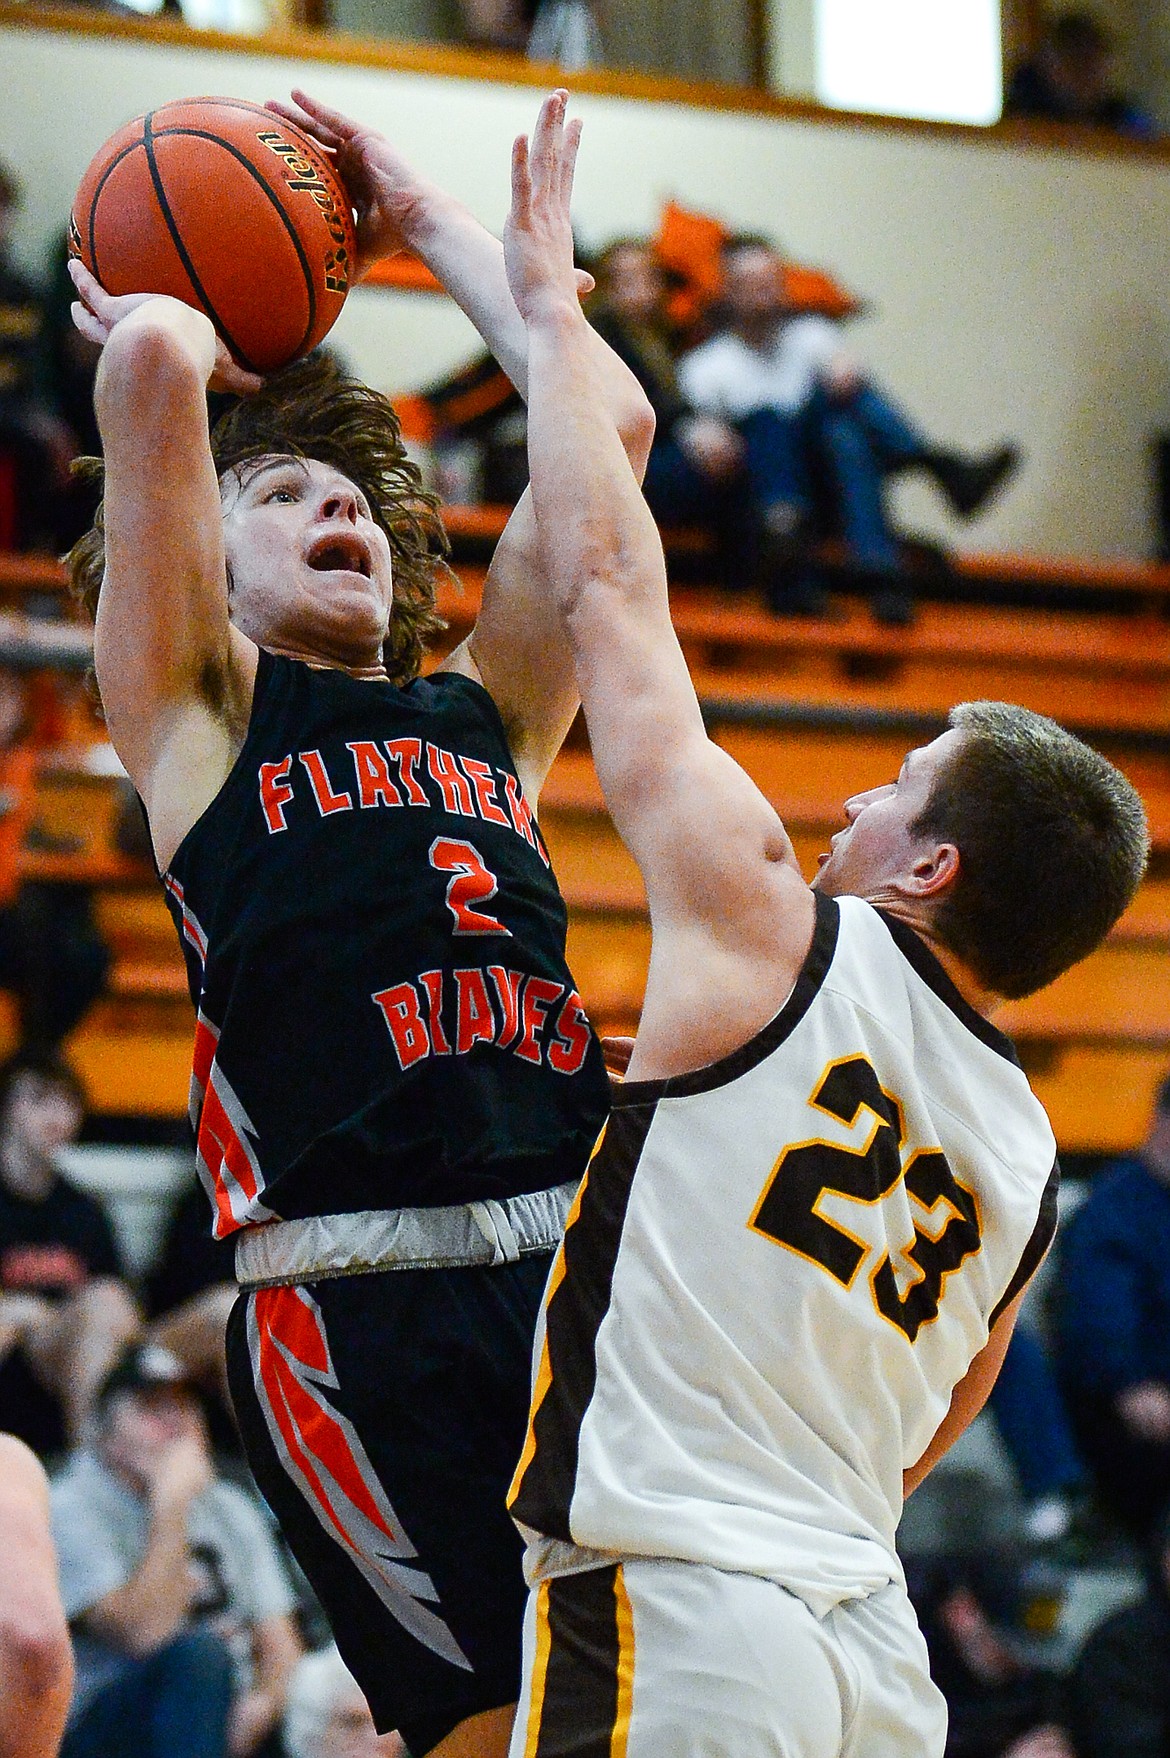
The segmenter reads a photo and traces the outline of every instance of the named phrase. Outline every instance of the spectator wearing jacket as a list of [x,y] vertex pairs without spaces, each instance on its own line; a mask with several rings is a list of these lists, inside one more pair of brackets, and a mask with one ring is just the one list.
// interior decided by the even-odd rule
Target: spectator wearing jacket
[[1079,1442],[1104,1500],[1137,1539],[1147,1540],[1170,1500],[1170,1081],[1160,1087],[1150,1128],[1140,1151],[1117,1161],[1096,1177],[1091,1194],[1073,1219],[1064,1247],[1057,1332],[1059,1368]]

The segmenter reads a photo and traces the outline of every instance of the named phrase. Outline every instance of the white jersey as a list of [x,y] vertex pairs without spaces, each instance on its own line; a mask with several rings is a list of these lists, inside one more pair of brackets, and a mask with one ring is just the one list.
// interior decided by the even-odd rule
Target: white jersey
[[859,899],[818,897],[814,942],[786,1006],[753,1040],[720,1062],[688,1075],[621,1088],[574,1208],[550,1279],[537,1351],[531,1427],[511,1495],[512,1512],[530,1541],[530,1577],[562,1573],[624,1556],[672,1557],[772,1578],[822,1612],[902,1578],[895,1550],[904,1470],[920,1459],[996,1318],[1032,1274],[1053,1234],[1057,1178],[1053,1132],[1005,1037],[966,1004],[920,937]]

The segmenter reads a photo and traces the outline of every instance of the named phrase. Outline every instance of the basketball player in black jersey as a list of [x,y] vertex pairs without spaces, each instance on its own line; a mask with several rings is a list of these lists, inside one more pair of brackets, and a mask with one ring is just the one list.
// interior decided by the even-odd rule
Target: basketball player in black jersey
[[[537,564],[534,518],[526,495],[496,549],[475,631],[426,681],[416,675],[434,600],[427,532],[435,523],[384,399],[306,363],[260,388],[228,360],[206,317],[165,297],[110,297],[75,263],[77,327],[103,347],[95,394],[104,452],[104,517],[74,553],[74,574],[96,599],[95,664],[110,735],[145,805],[158,866],[183,945],[198,1016],[191,1092],[198,1165],[221,1235],[236,1232],[241,1294],[229,1327],[229,1374],[250,1460],[383,1731],[398,1727],[413,1754],[491,1758],[505,1749],[518,1680],[523,1583],[504,1494],[523,1435],[533,1323],[553,1246],[608,1100],[602,1060],[564,961],[566,917],[532,808],[577,706],[570,657]],[[411,242],[459,300],[522,390],[527,362],[524,329],[507,289],[501,248],[462,209],[417,178],[385,140],[299,94],[290,112],[334,151],[357,206],[365,261]],[[598,341],[596,363],[639,469],[653,426],[638,386]],[[205,392],[210,381],[252,393],[208,436]],[[543,107],[536,138],[561,125],[562,95]]]

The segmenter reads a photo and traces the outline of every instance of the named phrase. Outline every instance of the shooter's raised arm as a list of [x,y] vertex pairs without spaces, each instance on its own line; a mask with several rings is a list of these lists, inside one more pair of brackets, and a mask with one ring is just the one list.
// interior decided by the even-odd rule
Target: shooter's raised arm
[[[297,89],[292,104],[271,104],[275,111],[313,134],[334,156],[358,215],[359,275],[375,261],[408,247],[417,253],[472,322],[523,398],[528,396],[528,343],[525,327],[509,288],[501,243],[463,205],[420,174],[392,141]],[[578,698],[572,663],[547,589],[529,495],[525,493],[497,546],[475,631],[446,663],[482,680],[499,706],[526,791],[533,800],[575,714]],[[595,332],[585,330],[599,393],[631,465],[641,479],[653,434],[653,415],[637,380]],[[545,100],[533,136],[538,142],[562,124],[566,94],[560,90]],[[583,284],[579,271],[572,271],[573,299]]]
[[157,851],[163,858],[219,788],[235,756],[250,701],[256,650],[230,627],[219,486],[210,454],[206,395],[209,383],[246,393],[261,382],[235,365],[205,315],[173,299],[146,295],[109,296],[78,260],[69,265],[78,293],[73,320],[85,336],[103,347],[95,387],[95,406],[103,445],[105,574],[96,614],[95,661],[104,709],[116,749],[147,806]]

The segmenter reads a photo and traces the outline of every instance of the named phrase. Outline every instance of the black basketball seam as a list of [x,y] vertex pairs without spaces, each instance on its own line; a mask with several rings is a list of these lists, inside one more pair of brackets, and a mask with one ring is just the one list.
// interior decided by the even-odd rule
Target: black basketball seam
[[[316,293],[312,267],[295,226],[278,198],[282,191],[265,178],[260,168],[255,165],[235,146],[210,130],[205,130],[186,124],[175,124],[152,131],[151,140],[168,136],[186,136],[208,140],[228,152],[245,168],[266,194],[285,227],[299,259],[304,276],[309,310],[308,320],[301,338],[301,347],[312,332],[316,321]],[[190,266],[189,270],[202,298],[207,299]],[[180,249],[178,237],[172,227],[172,235]],[[188,267],[188,259],[183,251],[183,263]],[[152,177],[156,168],[151,156]],[[164,210],[170,227],[169,210]]]
[[163,218],[179,258],[216,332],[246,369],[256,371],[251,361],[233,347],[232,342],[196,271],[171,212],[153,151],[152,112],[144,117],[143,143],[149,171]]
[[123,148],[103,171],[94,190],[89,206],[88,223],[89,252],[95,278],[101,281],[101,275],[98,265],[95,233],[97,205],[106,182],[113,171],[131,153],[144,144],[140,138],[130,142]]

